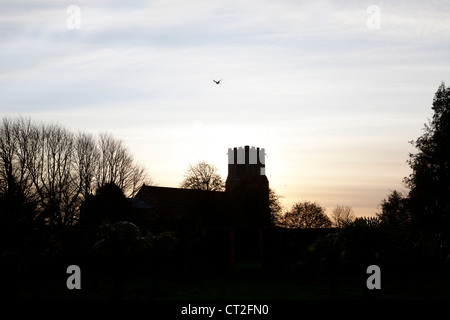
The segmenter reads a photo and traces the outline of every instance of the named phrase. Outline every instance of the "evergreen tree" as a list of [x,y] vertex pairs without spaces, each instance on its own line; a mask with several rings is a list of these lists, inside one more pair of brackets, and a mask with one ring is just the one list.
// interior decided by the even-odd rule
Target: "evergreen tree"
[[404,197],[401,193],[395,190],[387,197],[389,198],[382,200],[380,206],[381,212],[377,214],[381,221],[386,222],[396,227],[405,226],[410,222],[410,218],[408,204],[408,198]]
[[404,179],[410,189],[409,197],[410,205],[411,221],[416,231],[420,232],[420,238],[430,243],[436,248],[449,248],[450,230],[450,119],[450,89],[442,82],[435,95],[432,108],[434,112],[431,120],[425,126],[423,135],[411,143],[419,150],[414,154],[410,154],[409,164],[413,171],[411,175]]
[[102,221],[107,220],[113,223],[120,221],[130,221],[131,205],[125,196],[122,189],[114,183],[110,182],[100,187],[95,195],[88,197],[82,205],[80,211],[80,224],[82,225],[99,226]]

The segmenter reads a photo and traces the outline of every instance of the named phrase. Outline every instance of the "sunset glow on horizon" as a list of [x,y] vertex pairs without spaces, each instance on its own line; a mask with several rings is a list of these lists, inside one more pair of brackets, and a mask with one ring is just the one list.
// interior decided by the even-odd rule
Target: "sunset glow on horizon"
[[[336,205],[350,205],[358,216],[374,216],[380,203],[392,190],[407,191],[401,180],[412,172],[407,164],[408,154],[416,151],[407,141],[417,139],[431,114],[434,94],[442,81],[450,83],[450,3],[349,1],[191,1],[43,1],[17,1],[0,4],[0,117],[25,116],[37,121],[58,123],[72,130],[94,133],[109,132],[124,142],[139,163],[144,164],[156,185],[178,187],[188,166],[201,160],[216,166],[225,181],[227,174],[227,148],[250,146],[264,148],[266,153],[266,172],[270,185],[280,196],[286,211],[297,201],[316,201],[330,213]],[[220,85],[212,82],[221,79]]]

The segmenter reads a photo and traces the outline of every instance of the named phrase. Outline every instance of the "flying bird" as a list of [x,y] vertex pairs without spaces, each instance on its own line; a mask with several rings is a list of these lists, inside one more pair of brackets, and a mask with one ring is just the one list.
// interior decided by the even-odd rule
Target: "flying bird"
[[213,80],[216,84],[220,84],[220,81],[223,79],[216,81],[217,80]]

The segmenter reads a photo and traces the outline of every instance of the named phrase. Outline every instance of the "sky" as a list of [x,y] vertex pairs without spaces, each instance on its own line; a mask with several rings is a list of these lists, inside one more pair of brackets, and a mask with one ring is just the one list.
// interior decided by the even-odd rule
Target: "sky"
[[[39,122],[58,123],[69,129],[97,134],[105,131],[124,141],[136,160],[144,166],[158,186],[178,187],[189,165],[202,160],[215,165],[225,180],[227,175],[227,148],[249,145],[266,149],[266,172],[270,185],[280,197],[287,211],[297,201],[314,201],[326,208],[328,215],[336,205],[350,205],[358,216],[375,216],[380,203],[393,190],[407,191],[401,180],[412,172],[407,163],[409,153],[416,150],[407,142],[418,138],[431,115],[433,96],[442,81],[450,83],[450,1],[380,1],[208,0],[108,1],[15,0],[0,2],[0,117],[26,116]],[[217,86],[212,79],[223,81]]]

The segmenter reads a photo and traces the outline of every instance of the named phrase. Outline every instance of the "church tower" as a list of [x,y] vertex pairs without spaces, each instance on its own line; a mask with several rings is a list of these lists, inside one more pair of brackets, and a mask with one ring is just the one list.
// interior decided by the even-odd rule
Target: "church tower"
[[242,225],[247,225],[262,226],[270,224],[269,195],[269,182],[265,174],[265,149],[246,146],[245,147],[233,148],[228,148],[228,175],[226,181],[226,191],[232,200],[238,223]]

